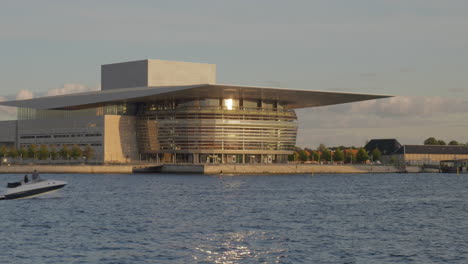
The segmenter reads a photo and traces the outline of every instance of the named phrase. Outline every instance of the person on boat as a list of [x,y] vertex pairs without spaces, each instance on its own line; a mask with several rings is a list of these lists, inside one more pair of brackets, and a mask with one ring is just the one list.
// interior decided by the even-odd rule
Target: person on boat
[[37,170],[34,170],[33,174],[32,172],[32,180],[35,181],[39,180],[39,173],[38,175]]
[[24,177],[24,183],[28,183],[29,181],[27,173]]

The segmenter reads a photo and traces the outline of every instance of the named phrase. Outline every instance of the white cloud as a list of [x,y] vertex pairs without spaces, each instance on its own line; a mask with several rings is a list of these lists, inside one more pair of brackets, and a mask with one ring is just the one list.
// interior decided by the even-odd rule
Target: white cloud
[[77,93],[81,93],[100,90],[99,89],[99,87],[88,87],[84,85],[80,84],[69,83],[65,83],[63,87],[51,89],[46,92],[44,96],[53,96],[69,94]]
[[16,100],[26,100],[31,99],[35,97],[33,92],[26,90],[21,90],[17,93],[16,98]]
[[436,97],[394,97],[389,99],[374,100],[333,106],[303,109],[297,111],[300,125],[298,145],[303,146],[313,146],[323,143],[330,145],[363,145],[367,139],[388,137],[400,139],[404,143],[419,144],[426,138],[432,136],[448,140],[454,139],[463,142],[468,141],[468,123],[464,120],[468,120],[468,102],[464,99]]
[[[39,96],[53,96],[69,94],[87,92],[100,90],[100,86],[92,87],[88,87],[84,85],[71,83],[67,83],[63,85],[63,87],[51,89],[42,94],[39,94]],[[28,90],[20,90],[15,96],[9,97],[0,97],[0,102],[4,101],[17,100],[26,100],[31,99],[36,97],[34,93]],[[15,107],[0,106],[0,119],[15,119],[17,111]]]
[[[16,108],[12,107],[2,106],[0,104],[0,115],[6,119],[11,119],[15,117],[16,113]],[[0,102],[7,101],[9,100],[5,97],[0,97]]]

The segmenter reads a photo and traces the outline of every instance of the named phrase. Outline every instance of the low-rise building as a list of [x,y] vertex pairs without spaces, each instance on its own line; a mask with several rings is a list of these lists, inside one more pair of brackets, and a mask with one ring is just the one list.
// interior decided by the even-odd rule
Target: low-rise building
[[395,162],[401,164],[421,166],[424,165],[439,165],[441,160],[445,160],[468,159],[468,146],[437,145],[404,145],[395,152],[390,155],[386,155],[385,162]]

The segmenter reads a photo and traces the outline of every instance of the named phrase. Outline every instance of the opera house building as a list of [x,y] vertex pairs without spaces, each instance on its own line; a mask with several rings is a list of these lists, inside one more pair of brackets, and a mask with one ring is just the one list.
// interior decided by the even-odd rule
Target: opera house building
[[0,104],[18,108],[18,120],[0,122],[0,144],[9,144],[18,148],[34,144],[57,148],[64,146],[90,146],[95,150],[94,160],[99,163],[122,163],[142,160],[163,163],[285,163],[294,151],[299,123],[294,109],[346,103],[388,97],[381,95],[332,92],[263,87],[216,84],[216,65],[155,60],[142,60],[101,66],[101,91],[36,98],[28,100],[8,101]]

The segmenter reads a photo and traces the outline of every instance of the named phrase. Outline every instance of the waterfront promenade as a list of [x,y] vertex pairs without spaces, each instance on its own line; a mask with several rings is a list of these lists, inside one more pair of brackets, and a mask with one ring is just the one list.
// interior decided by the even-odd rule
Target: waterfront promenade
[[324,173],[394,173],[410,171],[411,172],[420,172],[417,167],[408,168],[404,171],[393,166],[379,165],[324,165],[302,164],[239,164],[234,165],[224,164],[202,164],[198,165],[176,164],[147,164],[143,165],[140,164],[136,165],[20,165],[0,166],[0,174],[13,173],[30,173],[36,169],[41,173],[62,173],[93,174],[97,173],[112,174],[127,174],[136,172],[151,173],[187,173],[210,174],[291,174]]

